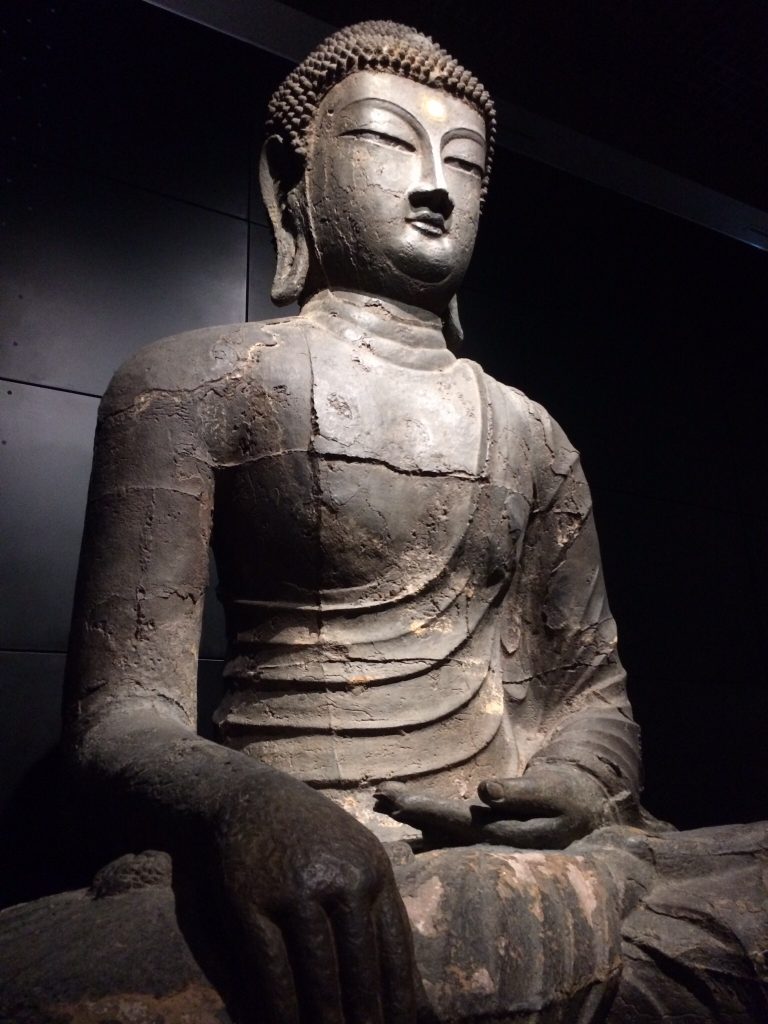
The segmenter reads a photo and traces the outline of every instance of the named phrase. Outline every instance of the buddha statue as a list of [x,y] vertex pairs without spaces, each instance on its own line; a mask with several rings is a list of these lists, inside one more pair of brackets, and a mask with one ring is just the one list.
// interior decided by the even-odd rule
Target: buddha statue
[[[155,1003],[156,1019],[395,1024],[417,1021],[768,1020],[765,974],[764,825],[678,833],[647,816],[639,804],[639,744],[604,588],[590,498],[577,453],[546,410],[453,353],[461,334],[455,295],[470,261],[489,177],[494,135],[494,105],[478,81],[426,36],[391,22],[368,22],[337,32],[291,73],[272,98],[259,178],[276,240],[275,303],[300,305],[298,316],[186,333],[143,348],[117,372],[101,405],[69,660],[65,743],[73,783],[122,852],[140,860],[106,869],[67,920],[90,921],[115,884],[125,898],[120,921],[144,919],[145,976],[161,977],[159,950],[192,952],[199,991],[218,993],[227,1010]],[[214,550],[227,627],[226,696],[214,716],[220,743],[196,734],[196,665],[210,541]],[[178,928],[139,905],[140,880],[167,878],[170,863]],[[122,982],[114,981],[109,1020],[140,1020]],[[17,936],[42,925],[27,906],[5,921]],[[86,1022],[83,998],[38,1000]],[[78,931],[99,944],[99,924]]]

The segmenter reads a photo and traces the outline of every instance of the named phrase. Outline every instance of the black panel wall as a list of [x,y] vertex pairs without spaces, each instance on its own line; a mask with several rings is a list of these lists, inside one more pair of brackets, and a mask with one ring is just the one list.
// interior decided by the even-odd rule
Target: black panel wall
[[[549,407],[580,449],[593,488],[609,588],[646,747],[647,800],[652,810],[685,826],[767,817],[768,770],[762,724],[768,714],[764,620],[766,564],[762,451],[765,324],[768,313],[765,254],[503,151],[497,158],[474,265],[460,299],[468,356]],[[10,121],[0,141],[8,179],[3,197],[0,347],[0,542],[3,547],[0,594],[0,803],[57,739],[59,697],[98,399],[117,366],[142,343],[189,328],[275,315],[268,298],[273,252],[262,212],[252,197],[259,124],[269,93],[290,66],[274,57],[136,0],[65,0],[53,4],[27,0],[3,11],[16,65]],[[221,618],[211,604],[203,631],[203,728],[213,705],[221,640]]]
[[[0,473],[3,477],[0,517],[0,806],[6,804],[29,769],[55,744],[58,735],[60,695],[98,402],[114,370],[137,348],[160,337],[200,326],[275,315],[268,296],[274,257],[262,209],[252,206],[252,160],[259,147],[261,113],[271,92],[290,68],[289,63],[137,0],[64,0],[52,4],[26,0],[6,6],[0,16],[13,67],[0,144],[5,172],[0,253]],[[208,719],[213,708],[223,648],[223,625],[216,600],[208,600],[201,650],[201,716]]]

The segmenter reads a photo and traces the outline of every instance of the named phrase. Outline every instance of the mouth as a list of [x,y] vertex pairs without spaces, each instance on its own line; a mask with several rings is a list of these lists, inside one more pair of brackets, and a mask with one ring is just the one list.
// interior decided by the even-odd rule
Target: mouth
[[424,209],[417,210],[405,219],[417,230],[424,234],[435,237],[444,235],[447,231],[446,221],[443,215],[435,211]]

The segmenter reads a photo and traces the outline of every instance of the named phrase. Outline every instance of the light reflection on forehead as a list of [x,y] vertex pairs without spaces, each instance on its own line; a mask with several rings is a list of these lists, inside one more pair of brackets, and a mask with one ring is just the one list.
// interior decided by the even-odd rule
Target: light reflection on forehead
[[441,123],[446,121],[448,114],[446,106],[438,96],[431,96],[424,99],[421,105],[423,115],[430,119]]

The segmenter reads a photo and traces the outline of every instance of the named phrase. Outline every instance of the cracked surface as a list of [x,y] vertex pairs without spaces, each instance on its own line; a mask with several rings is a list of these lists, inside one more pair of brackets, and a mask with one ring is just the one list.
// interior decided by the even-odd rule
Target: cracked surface
[[[316,96],[302,71],[287,92],[308,129],[290,157],[278,134],[266,140],[259,177],[275,235],[278,262],[273,297],[302,305],[300,317],[191,332],[142,349],[115,376],[101,406],[67,672],[66,762],[89,824],[124,855],[99,872],[89,887],[0,914],[0,1024],[211,1024],[215,1021],[376,1024],[439,1022],[766,1021],[765,828],[666,832],[640,809],[638,741],[603,584],[591,500],[576,452],[545,410],[448,351],[460,335],[455,295],[472,255],[494,126],[488,95],[448,55],[407,28],[377,23],[350,34],[389,40],[374,61],[395,74],[373,71],[353,47]],[[215,553],[227,626],[226,696],[215,715],[222,744],[196,736],[196,668],[209,540]],[[413,62],[409,47],[417,39],[433,56]]]
[[[232,751],[309,782],[386,841],[416,833],[380,812],[372,796],[379,779],[400,779],[426,795],[471,801],[480,781],[552,770],[572,772],[592,795],[595,825],[640,825],[638,743],[603,585],[590,499],[574,448],[542,409],[470,365],[424,345],[424,366],[410,347],[402,359],[403,321],[379,335],[371,327],[380,310],[328,295],[312,302],[303,318],[176,338],[140,353],[114,382],[102,408],[80,599],[80,638],[69,671],[79,679],[79,734],[133,702],[194,722],[195,659],[209,535],[213,537],[229,631],[228,694],[216,717]],[[482,1019],[482,1013],[548,1013],[551,1020],[601,1019],[612,1004],[612,1022],[652,1020],[678,1004],[680,1019],[721,1019],[712,1007],[762,1004],[764,911],[757,894],[755,836],[739,851],[735,833],[650,838],[641,831],[604,829],[568,854],[518,853],[499,847],[436,851],[400,862],[397,870],[430,1000],[440,1019]],[[176,388],[142,385],[183,346],[190,383]],[[197,763],[191,744],[172,754],[177,771]],[[438,326],[420,321],[414,328],[424,338]],[[483,941],[471,922],[483,920]],[[733,902],[736,882],[745,899]]]
[[[758,1024],[768,1012],[765,913],[767,840],[763,824],[651,836],[632,828],[609,826],[561,853],[476,847],[414,855],[397,843],[390,846],[397,879],[412,926],[418,962],[435,1021],[544,1021],[560,1024],[650,1024],[671,1021]],[[167,857],[149,852],[135,858],[123,858],[100,873],[90,891],[67,894],[0,913],[0,1021],[65,1019],[72,1024],[96,1024],[106,1019],[121,1024],[222,1024],[229,1019],[215,991],[190,954],[175,920]]]

